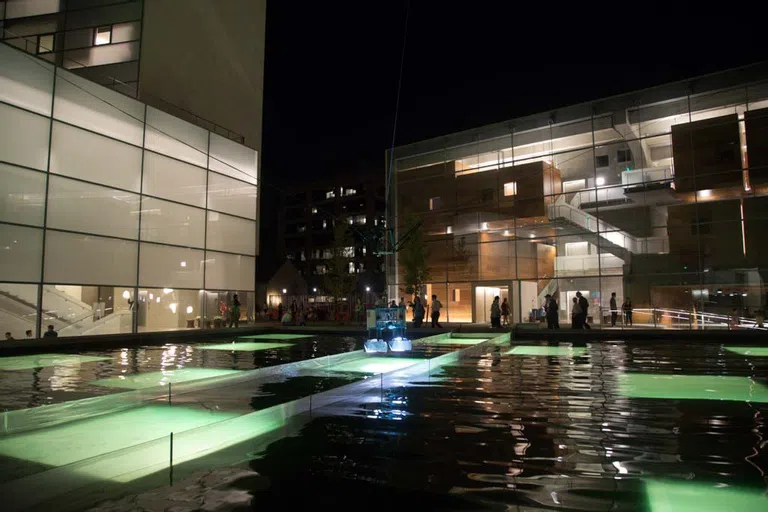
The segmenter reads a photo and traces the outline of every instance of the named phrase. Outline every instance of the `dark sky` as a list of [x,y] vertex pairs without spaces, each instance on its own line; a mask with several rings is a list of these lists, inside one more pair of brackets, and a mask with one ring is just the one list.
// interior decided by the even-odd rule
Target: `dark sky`
[[[759,16],[751,16],[737,4],[722,3],[710,12],[702,2],[676,8],[674,2],[614,2],[602,4],[587,2],[536,2],[484,2],[480,1],[434,2],[411,0],[396,145],[445,134],[561,106],[638,89],[762,60],[768,56],[767,38],[761,34]],[[336,174],[384,171],[384,153],[391,143],[397,84],[407,4],[406,0],[373,0],[366,2],[268,2],[262,155],[262,227],[269,224],[274,189],[298,180],[313,180]],[[262,252],[273,245],[267,228]]]

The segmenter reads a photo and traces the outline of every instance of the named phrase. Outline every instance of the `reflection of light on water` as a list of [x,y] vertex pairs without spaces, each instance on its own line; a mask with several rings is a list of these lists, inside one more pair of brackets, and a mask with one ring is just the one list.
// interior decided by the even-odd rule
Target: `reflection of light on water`
[[56,364],[53,368],[53,374],[49,379],[51,390],[56,391],[75,391],[79,382],[79,371],[80,367],[79,363],[73,362],[68,362],[61,364]]
[[169,345],[163,351],[161,355],[161,361],[160,365],[161,369],[174,365],[176,361],[176,354],[177,346],[173,345]]

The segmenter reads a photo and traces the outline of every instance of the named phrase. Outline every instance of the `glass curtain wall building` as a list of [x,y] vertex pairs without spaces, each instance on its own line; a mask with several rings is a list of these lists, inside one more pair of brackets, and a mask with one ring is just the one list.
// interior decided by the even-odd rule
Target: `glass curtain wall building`
[[250,315],[255,284],[255,258],[258,253],[258,167],[256,151],[167,114],[0,43],[0,329],[20,339],[28,329],[37,335],[41,326],[54,325],[61,336],[125,333],[222,325],[232,293],[239,292],[243,320]]
[[[561,323],[570,321],[572,300],[578,290],[589,299],[591,324],[612,326],[611,295],[616,293],[617,327],[631,324],[620,309],[628,296],[632,300],[632,325],[690,328],[723,327],[734,315],[742,325],[753,325],[766,301],[763,283],[768,257],[764,225],[768,218],[768,65],[760,64],[547,112],[396,148],[386,159],[394,170],[389,187],[388,221],[400,237],[408,217],[420,218],[429,256],[430,281],[419,293],[439,295],[444,305],[443,318],[451,322],[488,322],[492,297],[509,298],[513,322],[538,322],[545,295],[552,294],[559,303]],[[404,270],[394,254],[386,261],[389,292],[392,297],[404,295]]]

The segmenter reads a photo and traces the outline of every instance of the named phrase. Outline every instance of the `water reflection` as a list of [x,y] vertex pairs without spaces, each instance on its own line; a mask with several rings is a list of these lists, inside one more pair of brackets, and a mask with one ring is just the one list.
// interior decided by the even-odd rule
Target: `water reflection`
[[291,489],[332,490],[342,506],[372,494],[371,485],[387,490],[391,498],[381,497],[380,506],[396,506],[414,496],[461,496],[470,501],[449,503],[441,509],[484,508],[540,510],[644,510],[648,501],[647,491],[650,479],[697,483],[709,488],[738,488],[764,494],[768,467],[767,404],[732,400],[696,400],[631,398],[621,393],[621,376],[626,372],[676,373],[749,377],[765,386],[768,373],[768,358],[733,357],[716,345],[602,343],[584,345],[585,351],[556,356],[520,356],[493,350],[448,367],[428,381],[386,389],[379,398],[370,401],[358,400],[333,409],[337,416],[317,418],[305,426],[301,436],[275,442],[250,467],[271,480],[271,487],[257,495],[257,507],[289,499]]

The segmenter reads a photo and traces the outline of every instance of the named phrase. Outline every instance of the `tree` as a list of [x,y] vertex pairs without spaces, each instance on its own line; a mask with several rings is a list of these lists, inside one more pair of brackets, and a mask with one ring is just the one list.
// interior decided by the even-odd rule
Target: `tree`
[[337,219],[334,224],[333,235],[333,244],[330,249],[331,253],[326,265],[326,272],[323,276],[324,288],[333,299],[336,311],[340,310],[338,305],[343,304],[343,300],[349,297],[354,288],[355,275],[349,273],[349,263],[354,257],[354,242],[349,232],[347,219]]
[[404,268],[404,292],[410,295],[419,292],[420,288],[430,279],[430,272],[428,266],[428,252],[424,243],[422,229],[417,219],[411,216],[405,220],[402,232],[408,237],[403,241],[401,249],[398,252],[398,258],[399,264]]

